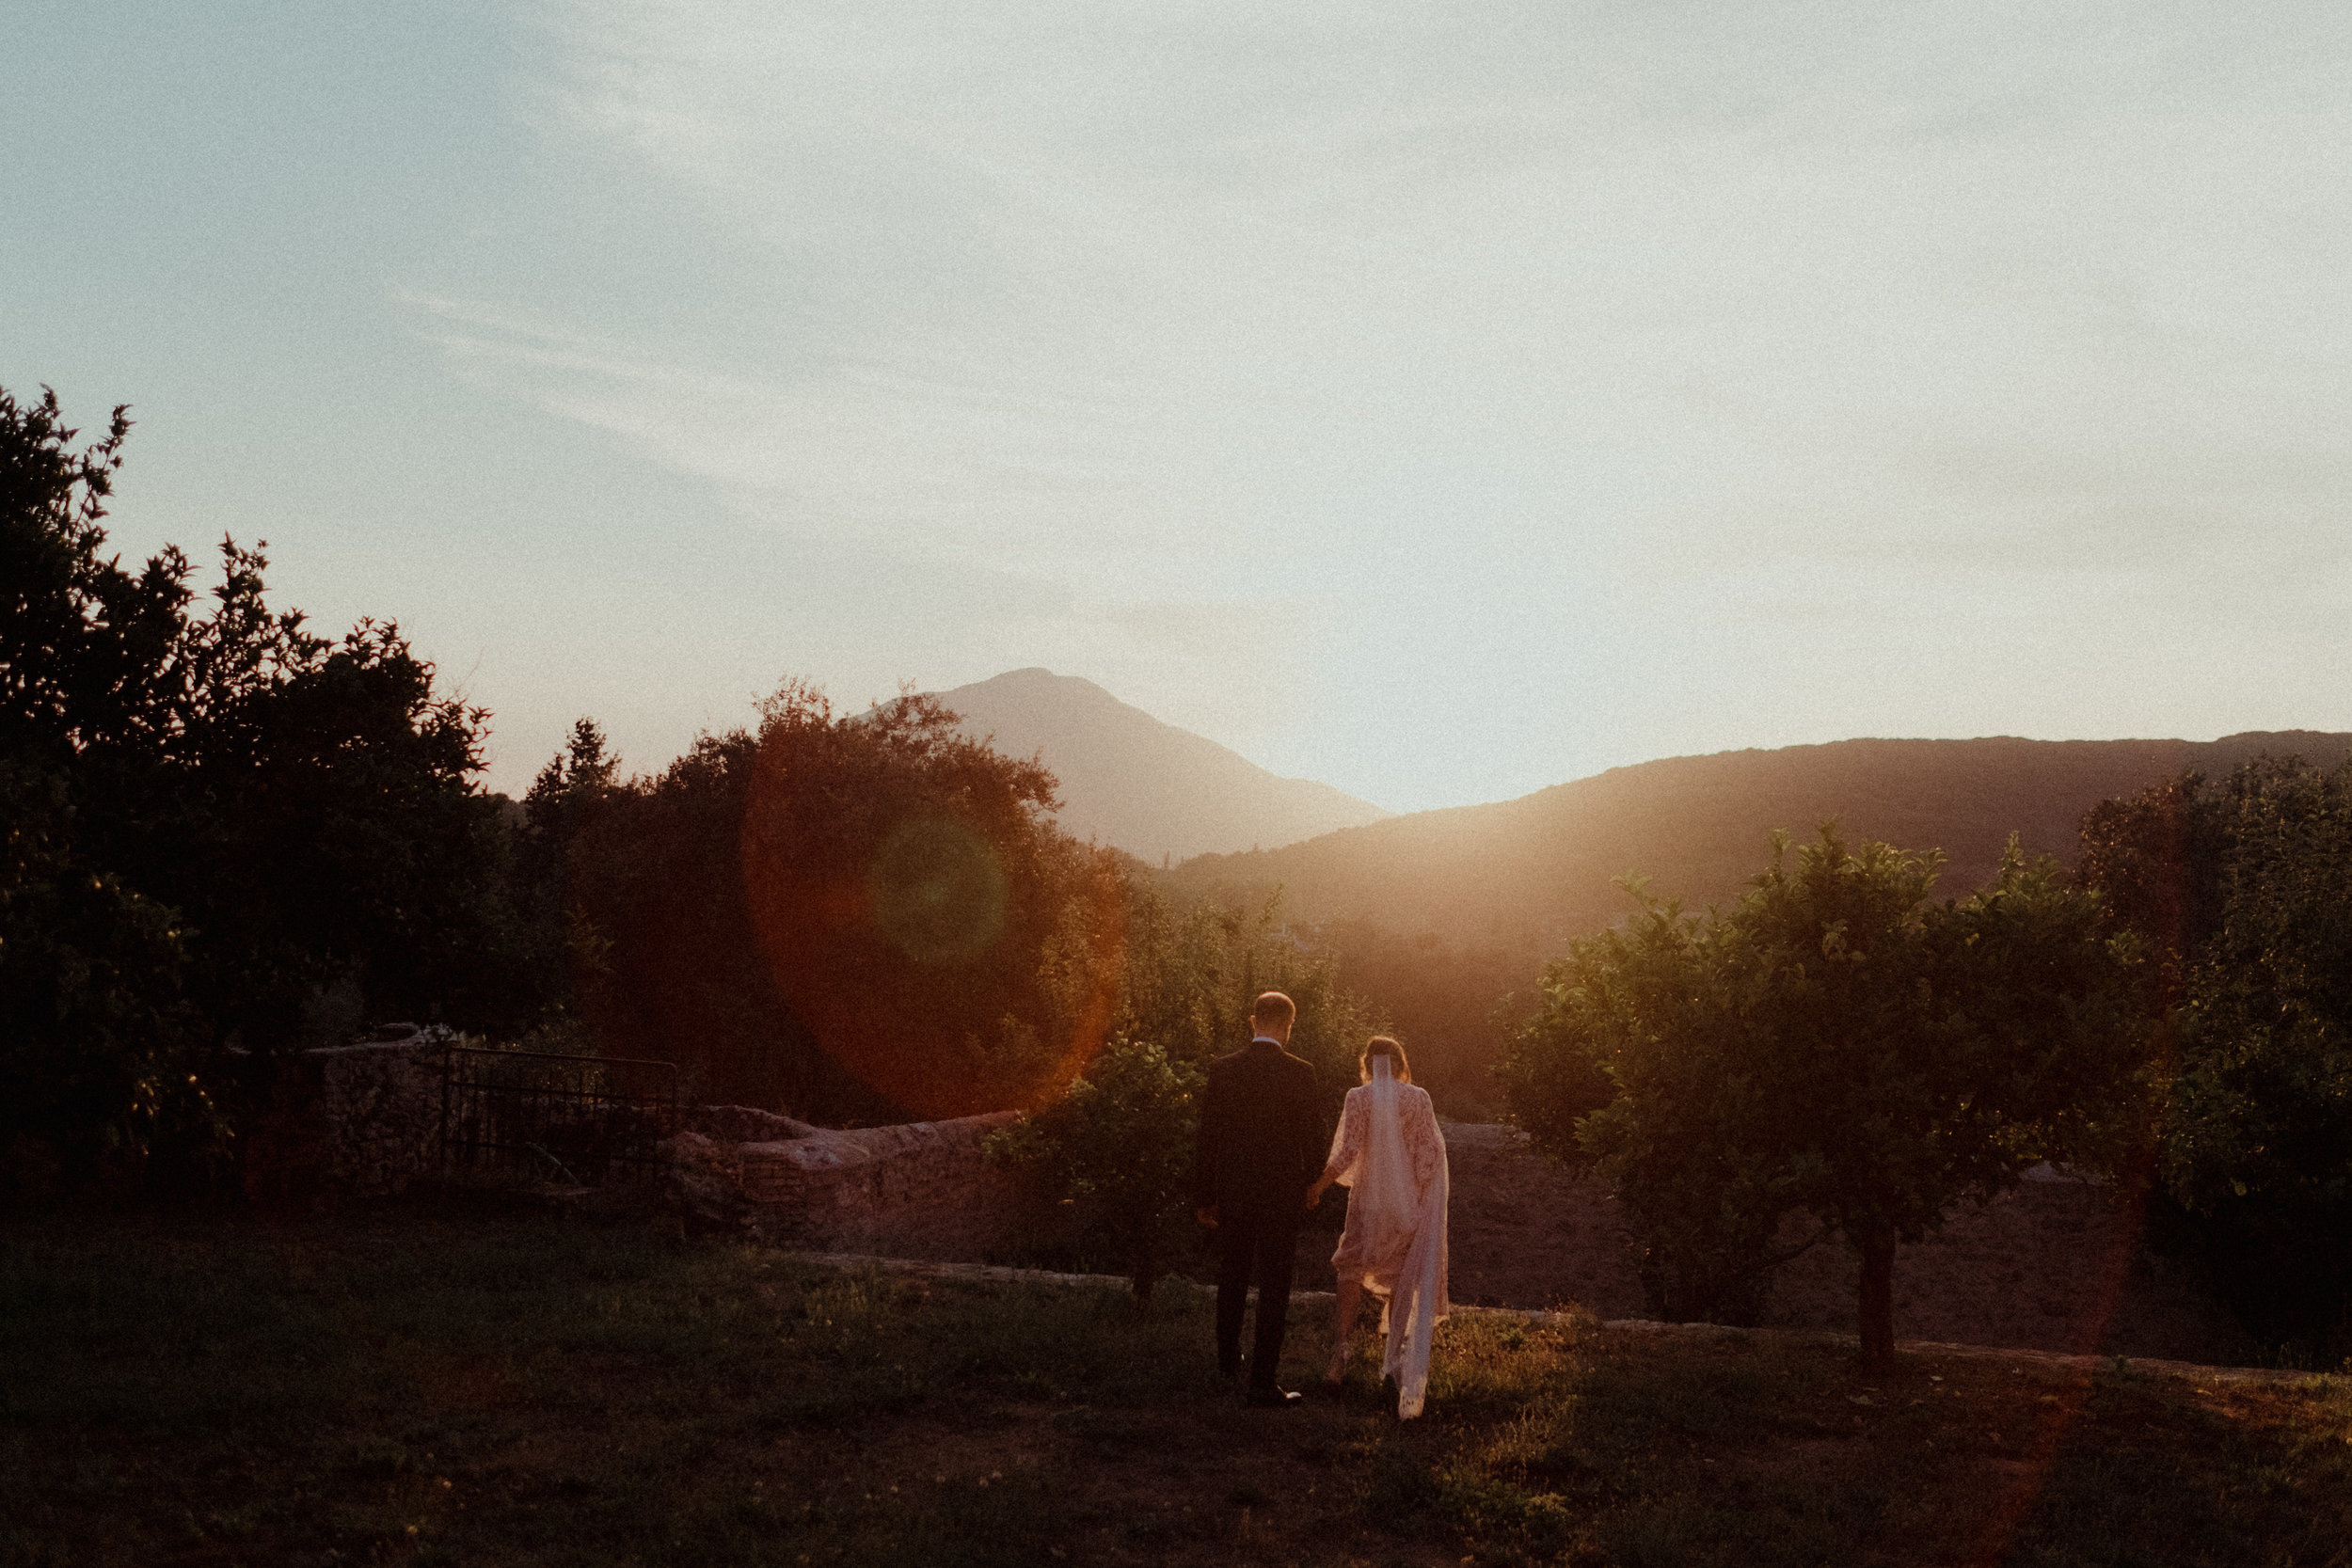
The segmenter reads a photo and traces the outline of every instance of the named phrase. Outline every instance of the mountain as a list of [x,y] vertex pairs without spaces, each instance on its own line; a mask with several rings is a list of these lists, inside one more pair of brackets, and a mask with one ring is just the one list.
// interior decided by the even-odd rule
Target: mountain
[[1727,900],[1766,863],[1768,832],[1781,827],[1802,841],[1833,816],[1850,839],[1877,838],[1909,849],[1941,848],[1947,859],[1937,892],[1957,896],[1991,879],[2012,831],[2027,850],[2075,859],[2079,819],[2091,805],[2193,767],[2216,777],[2264,751],[2333,765],[2352,747],[2352,735],[2294,731],[2235,735],[2219,740],[2038,741],[2006,737],[1960,740],[1871,739],[1668,759],[1624,768],[1504,802],[1399,816],[1279,848],[1193,859],[1165,878],[1175,890],[1248,895],[1280,885],[1290,919],[1307,922],[1354,921],[1457,942],[1527,944],[1554,952],[1565,938],[1607,926],[1633,907],[1612,881],[1629,870],[1647,877],[1651,891],[1698,909]]
[[1019,757],[1039,756],[1060,781],[1062,828],[1082,838],[1091,837],[1151,862],[1283,845],[1385,818],[1391,814],[1320,783],[1279,777],[1214,741],[1154,719],[1084,679],[1030,667],[935,694],[961,718],[963,731],[977,738],[993,736],[996,750]]

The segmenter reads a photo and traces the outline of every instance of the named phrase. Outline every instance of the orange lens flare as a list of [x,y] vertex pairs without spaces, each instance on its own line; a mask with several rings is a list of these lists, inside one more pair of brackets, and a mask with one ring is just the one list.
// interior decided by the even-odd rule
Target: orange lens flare
[[746,907],[760,956],[801,1024],[835,1064],[911,1116],[939,1118],[1040,1103],[1061,1093],[1099,1051],[1116,1012],[1125,945],[1123,887],[1107,861],[1055,862],[1059,847],[989,836],[971,822],[928,811],[908,816],[856,850],[813,857],[801,835],[779,830],[773,780],[753,788],[739,840]]
[[1009,893],[1008,879],[993,847],[978,832],[964,824],[946,818],[920,818],[903,823],[885,839],[867,875],[870,907],[877,929],[898,949],[917,963],[930,965],[966,964],[982,958],[1004,936]]

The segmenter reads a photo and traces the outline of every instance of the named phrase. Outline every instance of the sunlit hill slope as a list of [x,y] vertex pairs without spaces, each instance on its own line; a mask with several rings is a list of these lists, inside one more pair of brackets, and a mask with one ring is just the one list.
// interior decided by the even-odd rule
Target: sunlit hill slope
[[1293,921],[1368,920],[1398,933],[1432,932],[1452,942],[1534,941],[1544,946],[1621,918],[1632,905],[1612,883],[1629,870],[1648,877],[1652,892],[1698,907],[1728,898],[1764,863],[1772,829],[1806,837],[1822,819],[1839,817],[1846,833],[1947,855],[1939,894],[1956,896],[1989,879],[2012,831],[2029,850],[2075,858],[2079,819],[2091,805],[2193,766],[2214,776],[2264,751],[2333,764],[2352,747],[2352,734],[2250,732],[2206,743],[2173,740],[2040,741],[2005,737],[1955,740],[1869,739],[1661,760],[1616,769],[1503,802],[1401,816],[1263,852],[1202,856],[1179,866],[1167,879],[1175,890],[1255,896],[1279,884]]

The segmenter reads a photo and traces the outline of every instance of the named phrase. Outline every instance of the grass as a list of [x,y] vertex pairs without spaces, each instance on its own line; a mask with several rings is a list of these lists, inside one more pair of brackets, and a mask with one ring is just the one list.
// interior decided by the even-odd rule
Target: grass
[[[1911,1356],[1888,1378],[1866,1379],[1845,1349],[1759,1335],[1699,1340],[1476,1319],[1441,1328],[1427,1418],[1397,1424],[1360,1358],[1345,1394],[1288,1414],[1247,1411],[1214,1375],[1206,1299],[1170,1286],[1155,1317],[1138,1323],[1122,1294],[822,1271],[756,1248],[675,1240],[625,1225],[408,1209],[282,1224],[220,1217],[138,1221],[21,1218],[0,1227],[0,1563],[997,1564],[1120,1563],[2030,1564],[2034,1566],[2352,1563],[2352,1392],[2339,1380],[2252,1386],[1969,1357]],[[1327,1352],[1320,1307],[1292,1335],[1296,1379]]]

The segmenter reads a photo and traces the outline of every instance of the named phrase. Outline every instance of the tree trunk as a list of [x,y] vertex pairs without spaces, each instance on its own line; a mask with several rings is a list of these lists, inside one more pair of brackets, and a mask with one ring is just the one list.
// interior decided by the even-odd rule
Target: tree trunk
[[1892,1227],[1869,1228],[1859,1240],[1861,1258],[1858,1323],[1863,1361],[1872,1370],[1885,1370],[1894,1363],[1894,1338],[1892,1319],[1892,1278],[1897,1239]]

